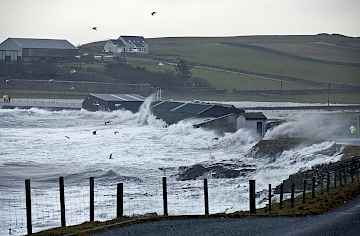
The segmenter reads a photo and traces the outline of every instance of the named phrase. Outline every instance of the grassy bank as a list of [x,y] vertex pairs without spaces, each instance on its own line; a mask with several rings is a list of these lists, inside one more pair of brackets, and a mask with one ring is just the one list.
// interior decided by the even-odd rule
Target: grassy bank
[[[271,214],[269,214],[267,207],[259,209],[258,208],[256,216],[262,217],[281,216],[301,216],[321,214],[342,206],[347,202],[359,196],[360,196],[360,182],[355,181],[355,183],[333,189],[328,193],[317,193],[315,198],[311,198],[310,194],[306,194],[306,203],[302,203],[302,196],[298,196],[295,200],[295,208],[290,208],[290,200],[285,200],[281,210],[278,203],[273,203]],[[255,217],[247,211],[241,211],[229,214],[216,214],[208,216],[171,216],[167,217],[159,216],[152,216],[126,217],[104,222],[95,222],[91,223],[87,222],[79,225],[62,228],[57,228],[50,230],[44,231],[34,234],[38,236],[49,235],[62,235],[66,234],[71,235],[86,235],[91,234],[92,231],[106,228],[117,227],[124,227],[129,225],[162,220],[182,219],[219,218],[217,217],[226,218],[234,218]]]
[[[343,83],[347,84],[360,85],[360,68],[349,65],[337,65],[326,63],[326,58],[342,62],[359,62],[360,57],[355,55],[354,51],[359,50],[358,48],[351,50],[351,48],[330,46],[326,47],[318,42],[326,42],[336,44],[340,44],[336,37],[330,37],[325,38],[318,36],[299,37],[285,36],[280,37],[272,36],[263,37],[255,36],[253,37],[204,38],[166,38],[152,39],[148,40],[152,54],[160,58],[169,59],[180,57],[196,64],[203,64],[221,67],[246,70],[256,72],[296,77],[316,82],[333,83]],[[272,48],[277,51],[282,52],[291,53],[295,56],[285,55],[262,49],[264,48]],[[300,51],[292,50],[298,47],[307,47],[307,50]],[[313,58],[322,58],[324,62],[311,60]],[[343,38],[343,42],[354,40],[350,38]],[[260,45],[263,47],[249,47],[249,45]],[[332,58],[337,53],[338,57]],[[360,40],[355,40],[359,44]],[[299,58],[300,55],[305,58]],[[317,52],[316,56],[313,52]]]
[[[182,94],[170,93],[163,89],[163,96],[167,98],[183,100],[195,100],[218,101],[247,101],[270,102],[287,102],[320,103],[327,104],[327,95],[322,94],[306,95],[287,96],[281,95],[262,96],[256,95],[238,95],[230,93],[215,95],[208,95],[199,93],[187,94]],[[54,98],[63,99],[84,99],[88,94],[87,92],[65,91],[55,91],[33,90],[22,90],[4,89],[0,89],[0,97],[5,94],[9,95],[14,98],[37,98],[56,99]],[[360,94],[332,94],[330,97],[330,102],[333,104],[360,104]]]

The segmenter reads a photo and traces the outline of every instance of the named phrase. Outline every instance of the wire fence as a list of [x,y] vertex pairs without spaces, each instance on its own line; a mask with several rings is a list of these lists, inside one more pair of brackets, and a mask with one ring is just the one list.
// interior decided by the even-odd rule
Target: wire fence
[[[0,235],[19,235],[58,227],[62,225],[61,217],[63,212],[66,226],[79,224],[89,221],[106,221],[125,216],[132,217],[136,216],[181,215],[204,215],[220,213],[231,213],[241,210],[245,211],[249,210],[250,214],[256,212],[256,207],[268,207],[270,212],[272,203],[279,203],[283,207],[294,207],[294,198],[303,195],[303,202],[306,202],[305,196],[310,193],[313,197],[320,193],[329,192],[333,189],[339,188],[351,183],[360,183],[360,157],[355,157],[350,160],[317,167],[300,176],[290,178],[284,181],[280,185],[256,191],[256,183],[252,180],[240,183],[235,179],[217,179],[186,181],[177,181],[173,179],[163,177],[162,181],[131,183],[123,183],[121,189],[116,185],[104,183],[95,179],[93,191],[89,188],[91,180],[85,179],[76,184],[72,183],[67,185],[65,178],[64,197],[64,210],[61,206],[61,189],[58,182],[52,182],[47,189],[41,188],[35,184],[30,189],[25,188],[25,193],[29,192],[30,199],[21,191],[14,192],[5,195],[0,193],[0,210],[6,214],[0,214],[1,228]],[[94,215],[94,219],[91,219],[91,211]],[[91,193],[95,197],[91,200]],[[286,199],[291,200],[284,203]]]

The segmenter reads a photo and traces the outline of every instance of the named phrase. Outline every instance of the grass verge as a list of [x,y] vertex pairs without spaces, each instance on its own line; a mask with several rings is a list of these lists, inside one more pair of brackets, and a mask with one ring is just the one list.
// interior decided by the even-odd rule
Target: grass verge
[[37,236],[51,235],[55,236],[60,235],[88,235],[92,232],[107,229],[114,227],[123,227],[135,224],[165,220],[193,219],[214,218],[232,218],[257,217],[299,216],[314,215],[322,214],[331,210],[342,206],[349,201],[359,196],[360,196],[360,182],[355,181],[355,182],[347,185],[343,187],[339,187],[335,189],[331,189],[330,193],[317,193],[314,199],[310,194],[306,194],[306,202],[302,203],[302,195],[297,197],[295,200],[295,208],[290,208],[290,200],[285,200],[281,210],[278,203],[273,203],[271,214],[269,214],[267,206],[257,210],[257,215],[250,215],[248,211],[240,211],[228,214],[223,213],[206,216],[201,215],[189,216],[185,215],[181,216],[153,216],[155,215],[132,217],[124,217],[104,222],[94,222],[92,223],[88,222],[78,225],[60,228],[57,228],[33,234]]

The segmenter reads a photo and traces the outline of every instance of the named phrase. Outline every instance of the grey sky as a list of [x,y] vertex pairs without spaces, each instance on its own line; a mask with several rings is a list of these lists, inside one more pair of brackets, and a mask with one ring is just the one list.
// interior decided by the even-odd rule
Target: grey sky
[[[351,36],[360,36],[360,0],[132,0],[128,1],[124,0],[0,0],[0,41],[10,37],[66,38],[76,44],[112,38],[116,38],[120,35],[143,35],[147,37],[186,36],[218,36],[268,34],[314,34],[322,32],[333,33],[339,33]],[[154,17],[149,16],[152,11],[157,11],[160,13]],[[99,26],[99,31],[92,31],[91,26]]]

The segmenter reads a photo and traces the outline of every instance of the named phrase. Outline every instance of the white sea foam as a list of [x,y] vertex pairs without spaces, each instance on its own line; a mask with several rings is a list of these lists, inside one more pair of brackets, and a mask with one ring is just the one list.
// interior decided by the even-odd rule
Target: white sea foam
[[[116,182],[121,181],[125,183],[125,214],[137,214],[156,211],[161,214],[161,176],[165,174],[169,179],[169,211],[174,214],[202,214],[202,183],[198,181],[176,182],[172,175],[178,173],[177,167],[186,166],[209,160],[239,159],[247,164],[256,164],[257,172],[251,177],[257,179],[257,189],[266,188],[268,183],[277,184],[288,175],[316,164],[337,160],[339,156],[329,156],[321,154],[321,150],[327,150],[334,142],[325,142],[315,145],[300,147],[283,153],[273,161],[263,160],[254,160],[243,155],[259,140],[251,131],[243,130],[219,136],[213,131],[192,128],[192,121],[183,121],[165,128],[163,122],[155,118],[151,113],[149,105],[150,97],[137,114],[126,111],[102,112],[74,111],[63,111],[53,112],[36,109],[24,110],[0,110],[0,235],[6,235],[10,224],[14,227],[15,217],[24,219],[23,204],[23,180],[31,177],[34,190],[34,209],[43,209],[47,210],[58,209],[57,187],[57,176],[65,175],[67,207],[73,223],[79,223],[88,219],[86,209],[88,201],[88,176],[94,176],[100,178],[96,182],[96,219],[103,220],[114,217],[115,201],[114,195]],[[246,209],[248,205],[247,178],[209,180],[209,198],[212,212],[219,212]],[[294,122],[287,130],[281,126],[266,137],[276,137],[284,134],[291,135],[297,133],[292,131],[298,123]],[[40,217],[34,217],[35,230],[44,229],[45,220]],[[50,217],[46,220],[47,225],[58,226],[59,216],[54,213],[54,218]],[[24,233],[24,228],[17,230],[15,234]],[[110,125],[103,125],[106,120],[112,120]],[[97,135],[91,134],[96,129]],[[112,152],[112,159],[108,158]]]

